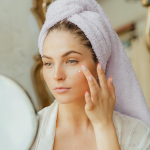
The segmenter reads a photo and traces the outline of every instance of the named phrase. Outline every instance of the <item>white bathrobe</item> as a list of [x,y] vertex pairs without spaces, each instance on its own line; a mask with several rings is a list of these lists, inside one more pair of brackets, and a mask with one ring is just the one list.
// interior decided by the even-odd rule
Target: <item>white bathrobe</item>
[[[150,150],[150,127],[142,121],[138,119],[122,114],[119,112],[114,110],[113,115],[113,121],[115,126],[118,139],[121,149],[122,150]],[[53,150],[54,139],[55,135],[55,131],[57,115],[58,105],[58,101],[55,99],[53,103],[49,106],[44,108],[40,111],[38,112],[39,118],[39,126],[38,130],[37,135],[30,150]]]

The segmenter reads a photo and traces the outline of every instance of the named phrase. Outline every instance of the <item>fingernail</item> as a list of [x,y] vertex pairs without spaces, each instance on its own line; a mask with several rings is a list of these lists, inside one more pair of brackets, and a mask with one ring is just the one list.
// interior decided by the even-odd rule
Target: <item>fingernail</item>
[[113,77],[111,75],[111,81],[113,84]]
[[99,62],[98,65],[99,70],[101,70],[101,64]]
[[86,92],[86,96],[89,97],[89,95],[87,91]]
[[83,64],[82,67],[83,71],[86,71],[86,68]]
[[90,73],[89,78],[89,80],[92,81],[92,77]]

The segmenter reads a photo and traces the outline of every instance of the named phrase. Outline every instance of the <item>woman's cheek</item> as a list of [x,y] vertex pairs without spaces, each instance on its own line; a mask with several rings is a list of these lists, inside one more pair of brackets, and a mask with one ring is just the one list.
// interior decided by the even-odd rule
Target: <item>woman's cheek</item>
[[52,79],[52,75],[50,71],[47,70],[49,69],[43,69],[43,77],[46,83],[50,90],[51,90],[51,88],[53,81]]
[[77,87],[79,90],[81,86],[82,89],[83,87],[87,87],[88,85],[88,84],[87,80],[85,76],[81,70],[75,70],[77,71],[70,72],[69,76],[69,80],[72,82],[72,86]]
[[81,80],[79,79],[81,78],[83,73],[81,73],[81,70],[74,70],[67,72],[69,73],[68,76],[69,74],[69,79],[71,79],[73,81]]

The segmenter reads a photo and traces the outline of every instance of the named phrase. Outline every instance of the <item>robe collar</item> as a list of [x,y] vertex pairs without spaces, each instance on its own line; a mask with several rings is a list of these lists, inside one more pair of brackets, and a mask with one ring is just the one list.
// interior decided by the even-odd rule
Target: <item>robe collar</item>
[[53,150],[54,139],[55,135],[56,123],[57,118],[58,106],[58,101],[55,99],[53,103],[49,106],[48,106],[45,118],[44,119],[44,123],[41,131],[40,136],[37,147],[37,150]]

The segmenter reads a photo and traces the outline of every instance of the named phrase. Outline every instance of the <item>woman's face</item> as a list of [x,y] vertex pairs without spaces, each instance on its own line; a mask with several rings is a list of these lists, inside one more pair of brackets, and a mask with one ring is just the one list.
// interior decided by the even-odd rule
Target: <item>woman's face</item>
[[[54,30],[54,31],[48,34],[45,39],[43,45],[43,55],[42,59],[43,63],[43,76],[51,92],[56,99],[61,103],[69,103],[80,100],[84,100],[85,96],[84,95],[86,91],[90,91],[88,83],[86,78],[84,74],[82,73],[81,66],[83,64],[89,69],[93,76],[97,79],[97,64],[95,64],[92,58],[91,52],[86,47],[79,43],[78,39],[76,38],[68,32]],[[62,93],[58,93],[53,89],[56,87],[60,87],[59,86],[67,87],[71,88],[66,92]],[[70,51],[74,51],[75,52],[70,52]],[[48,57],[50,58],[45,58]]]

